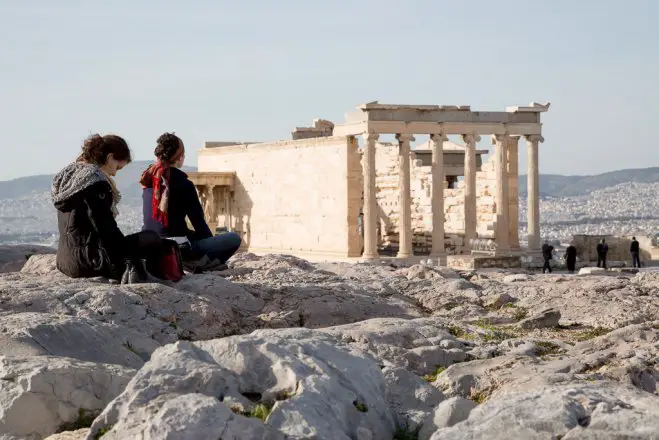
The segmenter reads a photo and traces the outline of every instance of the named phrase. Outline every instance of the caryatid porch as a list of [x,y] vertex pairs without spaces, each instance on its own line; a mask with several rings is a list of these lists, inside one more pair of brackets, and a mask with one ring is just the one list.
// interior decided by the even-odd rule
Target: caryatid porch
[[497,254],[505,255],[519,248],[518,225],[518,142],[521,137],[526,138],[528,154],[528,247],[532,252],[540,249],[538,144],[542,142],[540,114],[548,110],[549,104],[532,103],[528,106],[513,106],[501,112],[474,112],[467,106],[436,106],[390,105],[374,102],[358,106],[356,111],[346,115],[346,122],[334,127],[333,136],[363,136],[363,191],[364,201],[363,212],[364,244],[363,259],[378,259],[377,240],[377,211],[375,155],[376,142],[381,134],[394,134],[398,142],[400,158],[399,187],[399,259],[412,256],[412,241],[410,179],[410,144],[418,134],[430,135],[432,154],[432,241],[431,257],[443,258],[446,254],[444,240],[444,187],[443,144],[449,135],[460,135],[465,143],[464,168],[464,234],[466,243],[472,243],[477,236],[476,169],[476,144],[483,135],[491,135],[495,149],[497,173],[496,213],[497,217],[495,237]]

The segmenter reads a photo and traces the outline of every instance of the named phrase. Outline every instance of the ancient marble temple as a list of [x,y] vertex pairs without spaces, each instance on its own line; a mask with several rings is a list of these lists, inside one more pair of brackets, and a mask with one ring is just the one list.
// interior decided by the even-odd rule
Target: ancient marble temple
[[[392,105],[373,102],[359,106],[339,124],[317,118],[312,127],[295,127],[291,139],[275,142],[207,142],[199,152],[198,172],[191,175],[197,186],[211,227],[223,227],[242,234],[245,249],[257,253],[276,252],[323,259],[375,259],[383,257],[409,258],[422,254],[445,262],[455,256],[453,265],[461,265],[465,257],[486,259],[488,264],[516,264],[520,256],[537,252],[540,246],[538,151],[543,138],[540,116],[550,108],[548,103],[509,107],[502,111],[474,111],[468,106]],[[518,233],[518,161],[520,140],[526,143],[528,159],[528,247],[521,248]],[[488,150],[477,150],[476,145],[486,135],[491,136],[493,152],[486,163],[481,158]],[[415,140],[422,141],[428,139],[422,147],[411,149]],[[448,136],[457,136],[462,143],[448,142]]]

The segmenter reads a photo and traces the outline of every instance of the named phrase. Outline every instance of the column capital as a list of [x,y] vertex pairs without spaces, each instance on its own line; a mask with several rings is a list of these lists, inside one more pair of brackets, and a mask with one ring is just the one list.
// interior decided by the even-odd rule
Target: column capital
[[377,133],[369,133],[367,132],[362,134],[364,141],[369,142],[374,142],[378,141],[380,135]]
[[491,135],[491,137],[492,145],[501,144],[507,145],[509,138],[510,140],[510,135],[506,133],[507,134],[495,134]]
[[396,134],[396,138],[400,143],[408,142],[408,143],[415,140],[414,136],[411,134]]
[[435,133],[430,135],[430,140],[434,142],[438,142],[438,143],[447,141],[448,139],[448,137],[443,133]]
[[544,141],[544,137],[540,135],[525,135],[525,137],[528,142],[535,143],[543,143]]
[[481,140],[481,136],[476,133],[473,133],[469,134],[465,134],[461,135],[462,138],[465,143],[469,144],[473,144]]

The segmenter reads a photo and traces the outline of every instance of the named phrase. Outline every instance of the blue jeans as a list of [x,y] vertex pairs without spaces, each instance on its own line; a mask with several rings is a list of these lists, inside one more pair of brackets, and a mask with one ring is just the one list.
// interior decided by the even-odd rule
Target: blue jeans
[[239,248],[241,244],[241,238],[236,232],[226,232],[221,234],[192,242],[191,250],[195,253],[207,255],[210,260],[219,259],[221,263],[225,263]]

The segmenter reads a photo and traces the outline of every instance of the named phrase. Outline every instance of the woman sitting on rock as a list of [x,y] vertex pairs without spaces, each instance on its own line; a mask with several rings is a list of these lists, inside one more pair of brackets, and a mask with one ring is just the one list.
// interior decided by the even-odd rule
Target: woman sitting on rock
[[129,283],[156,281],[147,273],[144,260],[158,250],[161,244],[160,236],[152,232],[145,232],[124,236],[118,227],[115,218],[118,214],[117,206],[121,198],[113,179],[117,172],[131,161],[131,153],[125,140],[119,136],[94,134],[85,141],[79,158],[57,173],[53,180],[51,191],[52,200],[57,210],[59,234],[59,242],[56,259],[57,267],[61,272],[73,278],[80,278],[101,276]]
[[[225,262],[240,248],[241,237],[236,232],[227,232],[214,236],[204,218],[204,213],[194,185],[188,178],[187,174],[181,170],[185,157],[185,149],[182,140],[173,134],[165,133],[158,138],[155,150],[156,162],[145,170],[140,180],[143,187],[143,212],[144,230],[154,231],[162,237],[186,237],[191,243],[191,254],[199,258],[206,255],[210,261],[217,260],[221,266],[217,269],[226,268]],[[189,230],[185,217],[190,221],[194,231]]]

